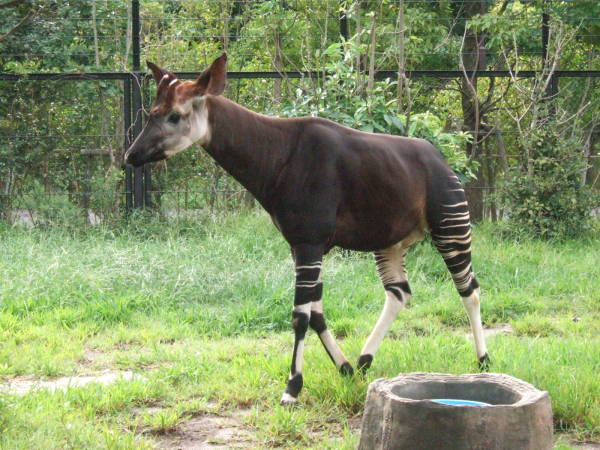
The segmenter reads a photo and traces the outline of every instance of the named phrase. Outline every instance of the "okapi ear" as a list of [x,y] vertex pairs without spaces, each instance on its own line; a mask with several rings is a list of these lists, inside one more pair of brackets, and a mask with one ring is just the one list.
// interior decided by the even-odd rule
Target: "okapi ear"
[[151,70],[153,75],[153,77],[157,85],[158,85],[165,75],[168,75],[174,79],[175,77],[173,73],[149,61],[146,61],[147,65]]
[[207,69],[203,71],[196,82],[199,92],[202,94],[208,93],[214,95],[219,95],[223,93],[226,85],[227,71],[227,54],[223,53],[220,57],[215,60]]

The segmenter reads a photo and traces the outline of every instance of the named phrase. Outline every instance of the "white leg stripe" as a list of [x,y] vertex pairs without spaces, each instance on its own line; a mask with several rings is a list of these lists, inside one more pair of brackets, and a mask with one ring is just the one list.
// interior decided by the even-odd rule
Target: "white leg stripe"
[[454,251],[448,252],[446,253],[441,251],[441,253],[444,259],[454,258],[455,257],[461,254],[471,253],[470,252],[470,248],[469,250],[459,251]]
[[455,216],[468,215],[468,211],[466,212],[457,212],[453,213],[449,212],[444,212],[443,215],[446,216]]
[[[304,339],[298,341],[296,352],[295,363],[295,368],[296,372],[289,375],[292,376],[299,373],[302,373],[303,362],[304,344]],[[311,304],[309,303],[301,305],[296,305],[292,310],[297,313],[301,313],[307,315],[310,320]]]
[[321,283],[321,281],[317,281],[313,283],[310,282],[298,283],[295,284],[296,287],[305,288],[310,288],[315,287]]
[[[296,374],[302,374],[303,365],[303,361],[304,345],[305,340],[303,339],[298,341],[295,364],[296,370]],[[291,374],[291,375],[295,375],[295,374]]]
[[322,340],[323,344],[328,351],[332,358],[335,364],[339,368],[346,360],[346,359],[341,350],[337,344],[334,338],[329,329],[327,329],[320,334],[320,339]]
[[[319,335],[319,336],[324,346],[327,350],[331,356],[335,364],[338,368],[345,362],[347,361],[343,353],[339,347],[333,335],[328,328]],[[322,299],[316,302],[312,302],[311,313],[323,313],[323,306]]]
[[293,311],[299,313],[303,313],[309,316],[310,317],[311,308],[311,304],[309,303],[305,303],[307,304],[298,305],[294,306]]
[[466,201],[462,201],[464,202],[461,202],[449,205],[443,205],[441,206],[448,207],[452,207],[452,208],[460,206],[467,206],[467,202]]
[[373,355],[378,348],[386,333],[399,312],[405,306],[390,293],[386,291],[386,299],[384,307],[374,328],[361,351],[361,354],[369,354]]
[[303,269],[312,269],[321,268],[321,263],[317,263],[310,265],[306,265],[298,266],[297,265],[296,270]]
[[440,221],[440,223],[443,223],[448,221],[452,221],[456,222],[457,221],[462,221],[466,222],[465,224],[465,226],[467,222],[470,222],[470,217],[467,213],[467,215],[463,215],[459,216],[445,218]]
[[480,300],[479,289],[477,289],[468,297],[464,297],[462,300],[469,317],[474,339],[477,356],[480,358],[487,353],[487,350],[482,325],[480,311]]
[[297,402],[297,399],[286,392],[284,392],[281,399],[281,403],[284,404],[292,404]]

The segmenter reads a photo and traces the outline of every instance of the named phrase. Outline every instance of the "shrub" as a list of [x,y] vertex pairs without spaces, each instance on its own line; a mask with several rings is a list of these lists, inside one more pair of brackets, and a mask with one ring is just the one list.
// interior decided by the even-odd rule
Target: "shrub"
[[506,203],[510,220],[508,225],[511,230],[520,233],[524,231],[543,238],[552,238],[576,236],[591,227],[591,211],[598,198],[594,199],[589,188],[582,184],[582,171],[587,167],[581,153],[576,150],[582,145],[578,139],[560,132],[559,127],[549,124],[536,130],[521,145],[530,154],[523,164],[514,168],[508,175],[502,196]]
[[62,193],[54,194],[46,189],[38,182],[34,181],[28,191],[20,195],[14,202],[15,207],[27,210],[34,224],[44,226],[56,225],[66,227],[77,227],[85,224],[85,218],[83,212],[68,195]]

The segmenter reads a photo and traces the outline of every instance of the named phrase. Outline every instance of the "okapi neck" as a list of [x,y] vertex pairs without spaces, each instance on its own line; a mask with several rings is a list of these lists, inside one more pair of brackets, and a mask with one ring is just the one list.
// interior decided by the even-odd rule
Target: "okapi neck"
[[297,134],[296,125],[293,120],[265,116],[251,111],[221,96],[206,96],[206,103],[210,132],[210,141],[204,148],[216,161],[222,167],[248,190],[269,212],[279,175],[295,144]]

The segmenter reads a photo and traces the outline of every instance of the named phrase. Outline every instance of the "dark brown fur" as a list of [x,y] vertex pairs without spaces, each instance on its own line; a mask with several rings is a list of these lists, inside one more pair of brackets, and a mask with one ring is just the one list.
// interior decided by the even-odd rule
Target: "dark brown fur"
[[439,152],[425,140],[356,131],[323,118],[298,118],[286,119],[269,117],[252,112],[220,96],[207,96],[211,129],[216,130],[206,150],[219,164],[248,189],[272,216],[277,226],[292,246],[298,243],[325,243],[327,250],[334,246],[357,250],[370,251],[389,247],[403,239],[416,229],[421,229],[428,226],[427,199],[437,197],[429,191],[435,188],[435,178],[452,174]]

